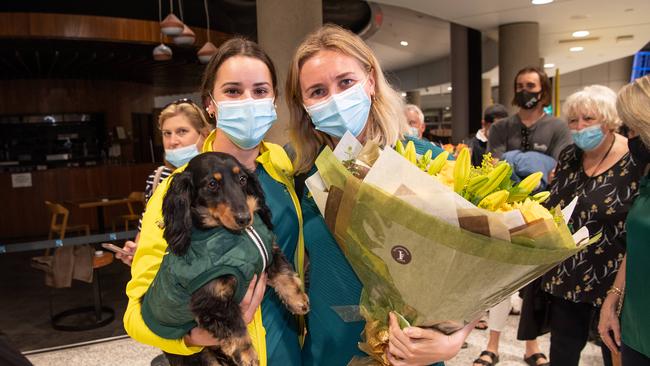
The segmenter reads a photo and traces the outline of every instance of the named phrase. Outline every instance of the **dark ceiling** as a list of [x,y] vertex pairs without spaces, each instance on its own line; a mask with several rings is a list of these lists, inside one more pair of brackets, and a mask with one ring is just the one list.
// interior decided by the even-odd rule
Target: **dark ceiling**
[[[77,79],[124,80],[148,83],[165,87],[193,87],[198,85],[203,66],[197,61],[196,52],[201,45],[189,46],[168,45],[173,49],[173,59],[165,62],[154,61],[152,57],[153,46],[127,43],[73,40],[23,39],[0,39],[0,79]],[[85,0],[53,1],[22,0],[18,1],[0,1],[0,12],[29,12],[75,14],[106,16],[158,21],[158,1],[152,0],[98,2]],[[208,0],[211,28],[225,33],[244,35],[251,39],[256,39],[256,11],[255,0]],[[364,0],[323,0],[323,21],[340,25],[357,33],[363,29],[370,19],[370,8]],[[192,26],[206,27],[203,0],[187,0],[181,2],[186,23]],[[161,0],[163,18],[170,12],[170,1]],[[173,0],[175,12],[178,16],[179,0]]]
[[169,46],[173,49],[173,58],[169,61],[154,61],[152,56],[153,46],[149,45],[92,41],[9,39],[0,39],[0,79],[74,79],[123,80],[151,84],[164,87],[198,86],[204,66],[197,61],[196,50],[192,47]]

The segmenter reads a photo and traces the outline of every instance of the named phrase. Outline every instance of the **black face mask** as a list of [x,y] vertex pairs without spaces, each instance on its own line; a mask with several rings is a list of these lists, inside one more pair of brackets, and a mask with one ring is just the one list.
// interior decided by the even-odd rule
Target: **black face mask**
[[541,92],[533,93],[528,92],[524,90],[515,93],[515,102],[520,108],[529,110],[534,108],[539,103],[540,99],[539,99]]
[[650,162],[650,151],[646,145],[643,142],[639,136],[628,139],[628,146],[630,153],[637,164],[643,167]]

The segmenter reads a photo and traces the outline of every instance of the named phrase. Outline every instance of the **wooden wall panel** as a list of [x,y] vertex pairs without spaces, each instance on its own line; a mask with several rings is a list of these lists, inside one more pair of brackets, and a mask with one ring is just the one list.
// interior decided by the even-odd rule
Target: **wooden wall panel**
[[[51,216],[43,204],[45,200],[60,202],[107,197],[126,197],[131,191],[144,191],[146,177],[157,167],[153,164],[139,164],[137,165],[110,165],[86,168],[66,168],[32,172],[32,187],[18,188],[11,188],[11,173],[0,173],[0,188],[2,205],[0,217],[0,242],[21,242],[22,238],[31,239],[47,236]],[[97,229],[97,222],[96,209],[82,209],[66,205],[70,210],[70,224],[89,223],[93,231]],[[126,206],[114,206],[105,209],[105,226],[110,229],[112,218],[128,212]]]
[[[13,37],[58,38],[81,39],[151,43],[160,43],[159,22],[133,19],[83,15],[35,13],[0,13],[0,37]],[[207,40],[205,28],[191,27],[197,38],[195,45],[200,48]],[[211,41],[218,46],[228,38],[227,34],[216,31],[211,31]],[[171,38],[166,38],[166,42],[170,42]]]

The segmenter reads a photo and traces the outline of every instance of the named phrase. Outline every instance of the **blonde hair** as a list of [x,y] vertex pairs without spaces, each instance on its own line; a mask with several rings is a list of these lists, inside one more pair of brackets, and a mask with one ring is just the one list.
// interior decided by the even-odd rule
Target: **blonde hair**
[[646,75],[623,87],[619,92],[616,104],[616,108],[620,116],[624,123],[638,133],[646,146],[650,147],[650,75]]
[[567,120],[578,116],[581,112],[588,113],[594,113],[602,122],[605,127],[612,131],[616,131],[620,127],[621,122],[616,109],[616,93],[609,88],[601,85],[591,85],[569,96],[565,102],[563,107],[563,111]]
[[189,100],[180,100],[182,101],[177,101],[170,104],[161,111],[158,120],[158,126],[161,130],[165,121],[170,118],[180,115],[184,116],[189,120],[192,127],[196,129],[196,131],[205,136],[212,130],[212,126],[208,122],[202,110],[194,103]]
[[331,136],[315,129],[311,120],[304,108],[299,76],[301,68],[307,60],[322,50],[331,50],[356,59],[368,74],[372,73],[375,81],[375,93],[372,103],[368,123],[366,127],[366,137],[368,141],[373,141],[382,146],[393,146],[403,135],[408,129],[401,96],[389,85],[384,76],[378,61],[373,52],[358,36],[338,26],[328,24],[306,37],[297,49],[291,62],[286,84],[286,98],[290,114],[289,126],[291,139],[296,153],[294,164],[296,173],[306,172],[311,168],[322,145],[326,144],[331,147],[335,145]]

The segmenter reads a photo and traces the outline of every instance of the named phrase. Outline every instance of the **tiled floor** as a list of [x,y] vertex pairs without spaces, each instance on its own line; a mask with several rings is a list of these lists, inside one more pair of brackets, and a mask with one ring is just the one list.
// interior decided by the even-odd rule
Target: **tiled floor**
[[[76,365],[99,366],[148,366],[152,358],[159,354],[158,350],[138,343],[129,339],[122,339],[103,343],[32,355],[28,356],[35,366],[69,366]],[[523,343],[516,341],[516,329],[518,317],[510,316],[502,338],[502,345],[500,351],[500,366],[525,365],[522,359],[524,348]],[[462,350],[456,358],[446,363],[449,366],[471,366],[473,360],[485,346],[487,339],[487,331],[475,330],[469,337],[467,341],[470,346],[466,349]],[[580,366],[591,366],[602,365],[602,361],[599,348],[592,344],[588,344],[582,354]],[[547,335],[540,339],[542,349],[547,353],[549,345],[549,336]]]

